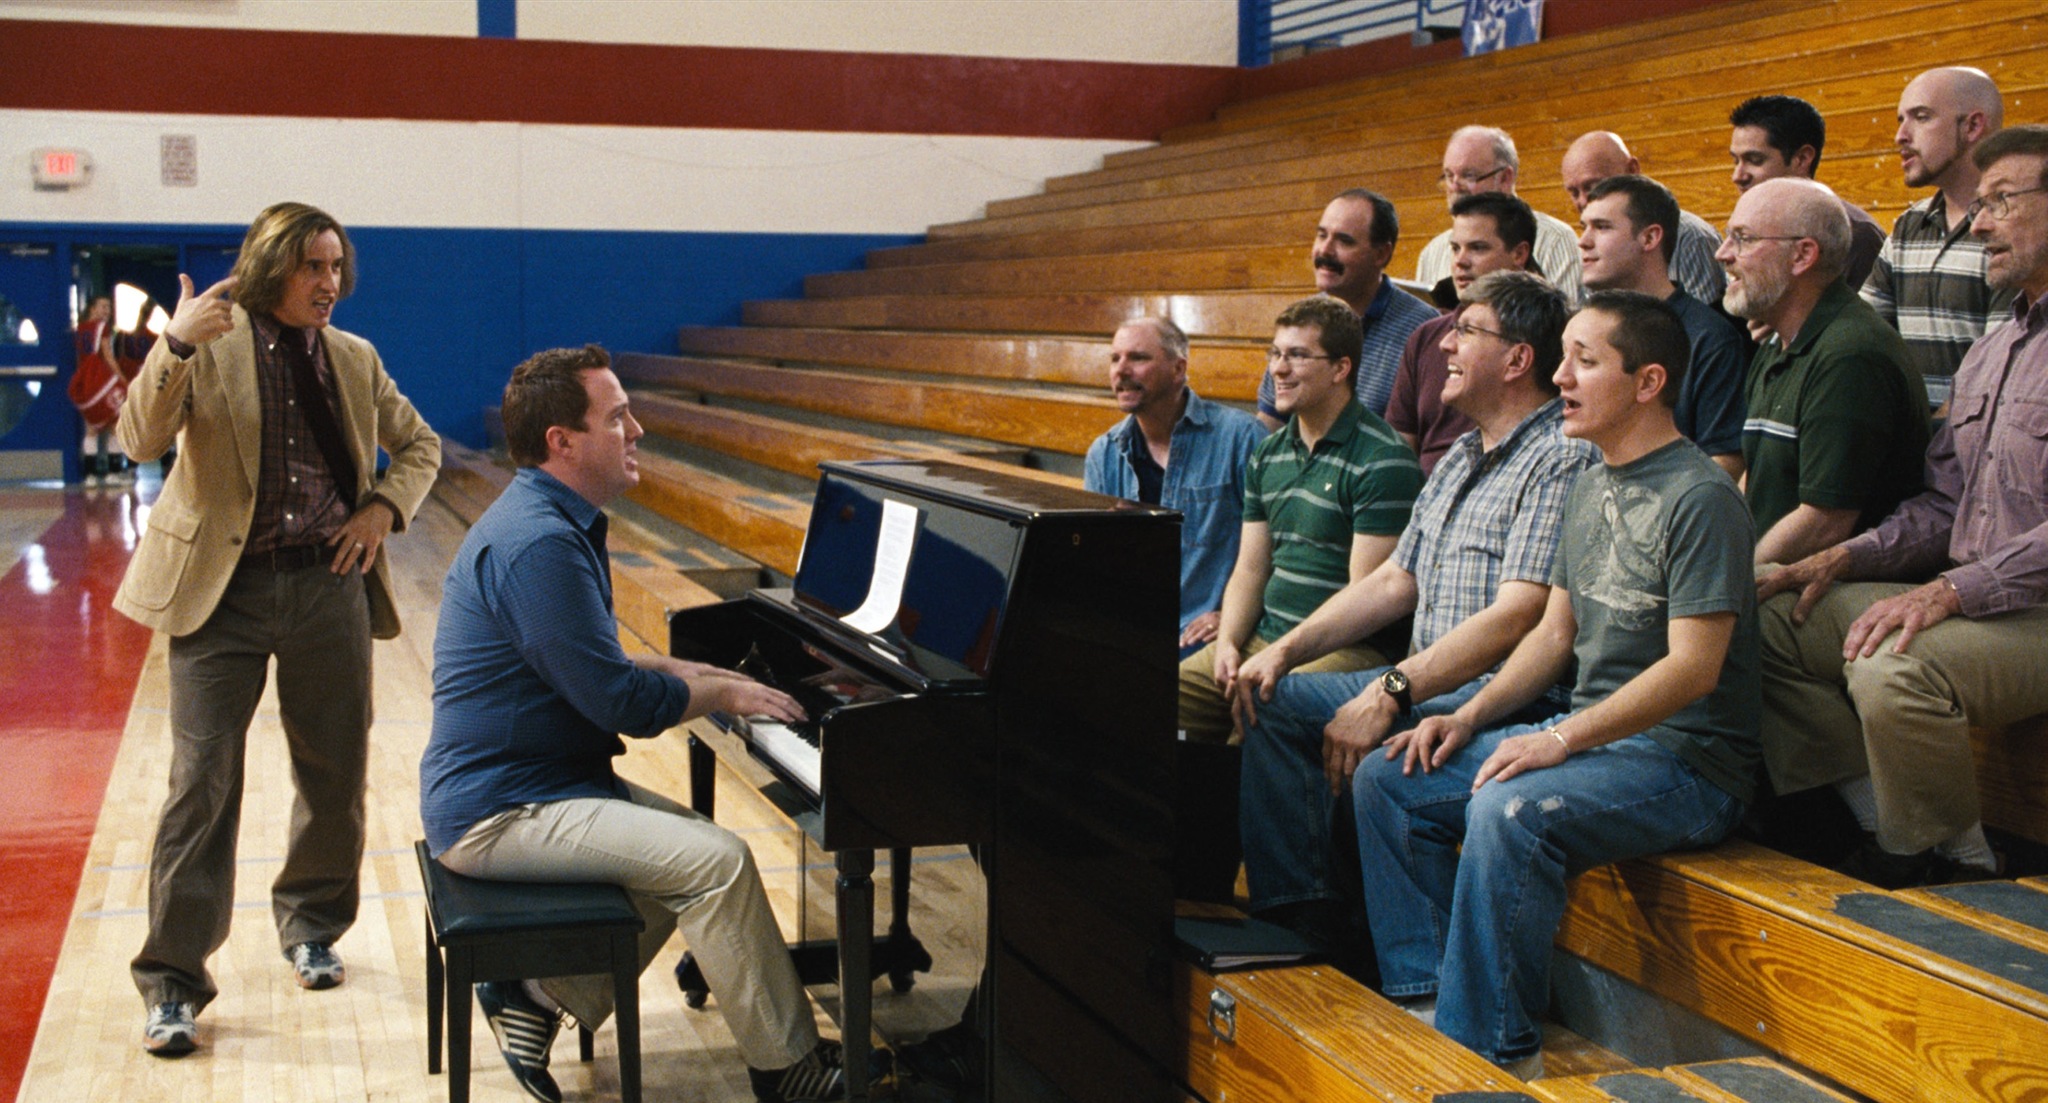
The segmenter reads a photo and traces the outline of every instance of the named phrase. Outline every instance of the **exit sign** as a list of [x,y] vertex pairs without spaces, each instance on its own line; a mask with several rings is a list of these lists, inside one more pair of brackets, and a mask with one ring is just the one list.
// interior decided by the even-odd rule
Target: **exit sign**
[[39,148],[31,153],[33,183],[36,188],[47,190],[62,190],[80,186],[88,182],[92,169],[92,162],[89,154],[81,150],[56,148]]

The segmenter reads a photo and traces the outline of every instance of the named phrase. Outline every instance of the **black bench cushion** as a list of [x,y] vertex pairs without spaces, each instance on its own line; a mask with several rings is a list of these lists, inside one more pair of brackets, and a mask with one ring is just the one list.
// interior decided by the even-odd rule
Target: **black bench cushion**
[[543,883],[481,880],[454,873],[432,858],[423,840],[415,845],[437,940],[537,929],[628,925],[637,930],[645,926],[622,887],[607,883]]

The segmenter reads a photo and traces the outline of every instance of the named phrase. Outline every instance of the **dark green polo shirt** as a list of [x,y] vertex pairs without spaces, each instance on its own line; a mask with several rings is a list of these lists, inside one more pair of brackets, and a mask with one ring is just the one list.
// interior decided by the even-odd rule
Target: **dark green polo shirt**
[[1268,641],[1277,639],[1348,583],[1352,535],[1399,535],[1405,528],[1423,480],[1415,455],[1387,424],[1353,398],[1340,413],[1328,433],[1310,450],[1304,446],[1295,419],[1259,443],[1246,466],[1244,521],[1267,523],[1272,547],[1272,573],[1264,592],[1264,610],[1255,634]]
[[1743,453],[1747,468],[1746,496],[1759,538],[1799,504],[1859,511],[1858,531],[1872,526],[1918,490],[1931,430],[1924,383],[1898,333],[1839,280],[1829,287],[1788,349],[1775,337],[1756,352],[1747,380]]

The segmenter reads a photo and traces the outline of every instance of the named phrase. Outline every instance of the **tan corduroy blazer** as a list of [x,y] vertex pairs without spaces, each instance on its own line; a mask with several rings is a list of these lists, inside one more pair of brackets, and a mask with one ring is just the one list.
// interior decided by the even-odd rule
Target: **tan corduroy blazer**
[[[235,569],[252,523],[260,456],[260,402],[256,380],[255,329],[239,304],[232,309],[234,328],[181,362],[160,339],[131,386],[116,429],[125,452],[139,462],[158,458],[176,442],[180,452],[115,598],[115,609],[143,624],[177,637],[194,632],[211,616]],[[373,345],[361,338],[329,326],[321,332],[339,400],[337,416],[362,482],[357,508],[377,495],[398,508],[397,531],[405,528],[433,485],[440,463],[440,440],[389,378]],[[381,547],[367,584],[374,637],[393,638],[399,630],[386,557]],[[383,479],[374,478],[379,445],[392,457]]]

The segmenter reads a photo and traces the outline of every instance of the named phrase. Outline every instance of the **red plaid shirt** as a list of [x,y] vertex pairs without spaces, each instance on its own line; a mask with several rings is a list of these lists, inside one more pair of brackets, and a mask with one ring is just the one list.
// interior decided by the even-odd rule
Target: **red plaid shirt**
[[[290,368],[278,343],[281,333],[291,333],[268,315],[253,318],[258,389],[261,409],[261,446],[255,510],[244,554],[261,553],[284,547],[325,544],[352,514],[352,504],[343,501],[306,418],[293,401]],[[338,421],[346,425],[324,351],[324,343],[314,334],[310,346],[313,363]]]

